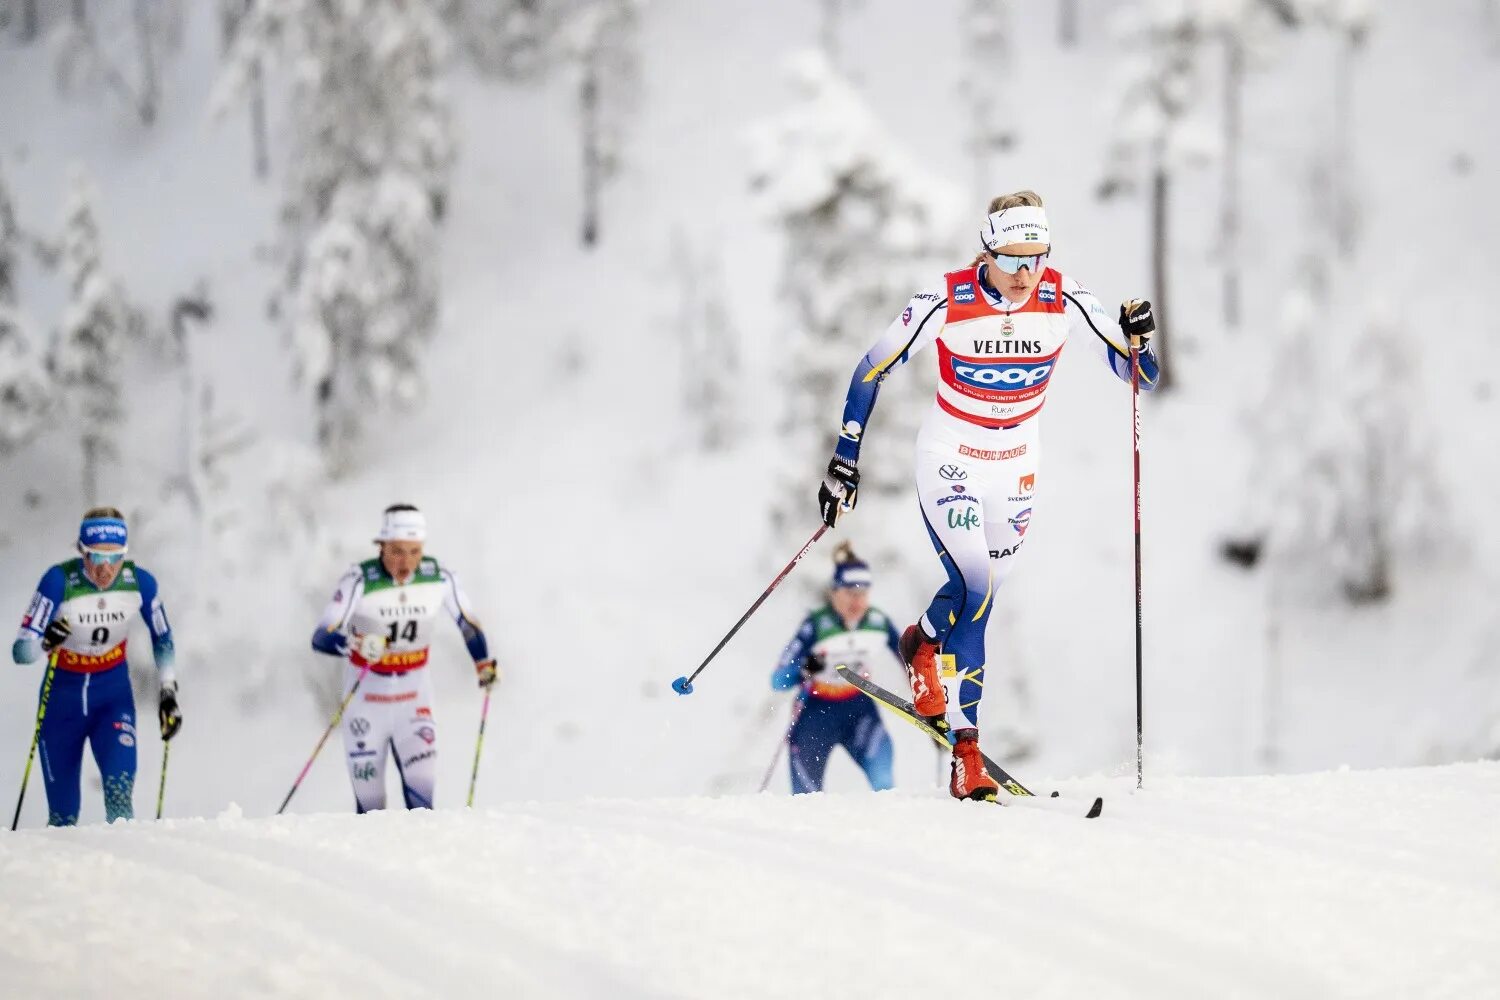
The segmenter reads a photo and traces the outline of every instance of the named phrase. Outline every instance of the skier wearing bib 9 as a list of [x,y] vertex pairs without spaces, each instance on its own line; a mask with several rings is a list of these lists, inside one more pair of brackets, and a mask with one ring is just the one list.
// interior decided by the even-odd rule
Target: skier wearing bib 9
[[385,769],[388,749],[395,758],[407,809],[433,807],[437,749],[430,680],[426,668],[434,623],[443,616],[457,625],[473,658],[479,686],[486,689],[498,680],[497,666],[488,649],[487,641],[453,573],[425,554],[426,518],[412,505],[398,504],[386,509],[378,537],[379,556],[354,565],[344,574],[312,637],[314,650],[346,660],[344,689],[348,691],[368,668],[357,697],[343,714],[342,731],[358,813],[386,808]]
[[50,679],[43,679],[45,704],[37,744],[48,803],[48,826],[75,826],[80,812],[80,777],[84,742],[89,744],[101,776],[107,822],[133,818],[133,790],[137,764],[135,708],[126,657],[128,626],[136,611],[147,623],[160,682],[159,719],[163,741],[170,740],[181,727],[182,717],[177,704],[173,638],[154,576],[126,558],[128,534],[123,515],[116,508],[100,507],[85,512],[76,542],[79,557],[54,565],[42,576],[12,648],[13,660],[20,665],[35,662],[45,656],[55,657]]
[[1052,244],[1041,197],[1028,190],[994,198],[979,230],[983,249],[969,267],[947,274],[941,283],[916,295],[858,364],[846,398],[841,430],[819,494],[820,513],[829,527],[857,501],[859,449],[882,381],[929,344],[936,344],[939,379],[936,399],[916,439],[916,471],[918,501],[929,535],[949,578],[919,620],[901,634],[899,655],[907,670],[917,713],[948,734],[954,748],[949,792],[956,798],[994,798],[999,786],[985,769],[978,745],[978,712],[985,667],[985,630],[996,590],[1019,555],[1034,508],[1040,457],[1039,412],[1061,351],[1070,333],[1085,343],[1122,379],[1131,382],[1129,340],[1137,340],[1140,386],[1154,389],[1160,369],[1148,342],[1155,328],[1148,301],[1125,301],[1115,322],[1092,293],[1048,265]]
[[786,648],[770,682],[775,690],[801,688],[796,718],[787,735],[792,793],[821,792],[828,759],[835,747],[842,745],[864,772],[872,790],[881,791],[893,787],[893,746],[872,702],[834,672],[840,663],[866,676],[880,659],[897,656],[899,636],[887,615],[869,605],[870,569],[844,542],[834,552],[835,567],[826,603],[809,613]]

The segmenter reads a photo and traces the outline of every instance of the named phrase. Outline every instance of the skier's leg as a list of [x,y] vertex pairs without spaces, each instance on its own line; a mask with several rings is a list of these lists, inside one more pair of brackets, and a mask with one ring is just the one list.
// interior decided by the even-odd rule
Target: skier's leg
[[72,826],[77,824],[80,810],[80,777],[84,742],[87,738],[87,720],[83,711],[82,686],[85,675],[59,670],[54,671],[53,686],[41,727],[38,744],[39,762],[48,802],[48,826]]
[[408,809],[433,807],[437,756],[435,721],[431,709],[430,679],[426,668],[407,673],[401,678],[407,691],[416,691],[416,700],[402,701],[393,707],[394,731],[392,745],[402,785],[405,804]]
[[[360,692],[346,711],[342,721],[341,730],[358,813],[384,809],[386,805],[385,774],[387,746],[390,740],[390,708],[387,677],[369,673],[362,684]],[[345,691],[359,672],[351,667],[345,667]]]
[[861,697],[846,703],[851,707],[845,730],[844,746],[863,770],[872,789],[876,792],[893,788],[893,747],[891,739],[880,718],[878,708],[867,698]]
[[101,777],[107,822],[133,818],[133,791],[138,759],[134,701],[127,667],[123,664],[92,677],[89,705],[89,742]]
[[992,601],[991,565],[984,528],[986,500],[982,477],[971,473],[971,466],[935,450],[918,452],[918,492],[924,519],[950,579],[934,600],[925,617],[925,624],[936,625],[935,617],[945,618],[951,624],[942,642],[941,681],[945,697],[947,721],[951,730],[976,727],[985,659],[984,632]]
[[828,758],[838,739],[837,721],[829,710],[830,703],[822,699],[809,698],[804,704],[797,720],[788,735],[788,755],[792,794],[799,794],[822,791]]

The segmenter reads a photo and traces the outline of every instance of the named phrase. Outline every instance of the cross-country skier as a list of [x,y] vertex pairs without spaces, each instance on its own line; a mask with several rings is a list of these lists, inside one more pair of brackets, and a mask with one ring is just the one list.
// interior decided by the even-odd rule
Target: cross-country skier
[[985,666],[984,633],[996,590],[1018,555],[1034,510],[1040,457],[1039,412],[1065,340],[1075,334],[1123,380],[1131,381],[1127,337],[1141,337],[1140,376],[1144,389],[1155,386],[1159,367],[1148,343],[1155,326],[1149,302],[1131,299],[1122,305],[1116,323],[1094,295],[1047,264],[1052,245],[1041,198],[1029,190],[994,198],[979,230],[983,248],[970,266],[947,274],[941,282],[915,296],[856,367],[846,399],[841,431],[818,496],[822,518],[830,526],[857,501],[859,451],[881,383],[891,372],[935,341],[939,374],[937,396],[916,441],[916,486],[921,513],[948,578],[918,622],[905,630],[899,643],[918,713],[949,733],[954,745],[949,793],[958,798],[993,798],[999,787],[984,767],[978,745],[978,711]]
[[110,506],[86,511],[76,540],[79,556],[53,566],[41,578],[13,646],[13,660],[19,664],[33,663],[55,653],[56,660],[38,742],[51,826],[76,825],[80,808],[80,775],[85,741],[89,744],[101,776],[107,821],[133,818],[133,788],[137,765],[135,707],[126,658],[128,626],[137,611],[147,624],[160,683],[158,714],[163,741],[171,739],[181,727],[182,716],[177,704],[173,638],[154,576],[126,558],[128,534],[123,514]]
[[473,659],[480,688],[488,688],[499,676],[485,637],[453,573],[425,554],[426,518],[412,505],[398,504],[386,509],[378,537],[379,556],[354,565],[344,574],[312,637],[316,651],[345,659],[345,690],[352,686],[366,664],[370,668],[343,719],[342,731],[358,812],[386,808],[385,770],[388,747],[395,759],[407,808],[432,808],[435,782],[437,737],[427,665],[434,624],[444,618],[457,624]]
[[864,772],[873,790],[886,790],[893,786],[893,746],[873,702],[837,675],[834,668],[842,664],[869,676],[870,668],[888,656],[897,657],[899,636],[887,615],[870,605],[871,570],[845,542],[836,549],[834,571],[826,602],[808,614],[784,652],[770,682],[776,691],[801,687],[796,718],[787,736],[792,793],[821,792],[828,760],[835,747],[842,745]]

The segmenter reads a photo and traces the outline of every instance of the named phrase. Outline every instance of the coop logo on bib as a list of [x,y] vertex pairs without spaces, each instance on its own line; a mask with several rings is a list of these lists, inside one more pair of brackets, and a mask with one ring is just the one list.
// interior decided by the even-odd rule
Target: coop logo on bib
[[951,361],[954,378],[961,384],[975,388],[991,390],[1020,390],[1038,388],[1047,382],[1053,367],[1053,361],[985,363],[961,360],[954,357]]

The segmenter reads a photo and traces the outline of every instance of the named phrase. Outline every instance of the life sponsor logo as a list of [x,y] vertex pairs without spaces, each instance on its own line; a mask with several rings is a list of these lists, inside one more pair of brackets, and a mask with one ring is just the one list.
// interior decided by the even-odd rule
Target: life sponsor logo
[[975,292],[973,282],[962,282],[954,286],[953,296],[955,303],[961,303],[966,304],[975,302]]
[[962,359],[956,356],[950,359],[951,370],[954,380],[960,385],[980,390],[1029,392],[1034,394],[1042,389],[1050,377],[1054,366],[1054,358],[1031,361],[1012,360],[990,363]]
[[1033,509],[1028,507],[1020,511],[1008,519],[1010,523],[1018,535],[1024,536],[1029,525]]
[[1040,303],[1051,304],[1056,302],[1056,285],[1052,282],[1043,281],[1038,284],[1037,298]]
[[376,779],[378,775],[378,769],[375,763],[371,761],[370,762],[358,763],[351,766],[351,776],[356,781],[371,781]]
[[960,444],[958,451],[960,455],[986,461],[1002,461],[1022,456],[1027,453],[1028,445],[1022,444],[1011,448],[995,450],[973,448],[965,444]]
[[948,509],[947,514],[947,523],[950,528],[956,529],[971,530],[982,525],[982,521],[974,507],[970,506],[961,512],[956,509]]
[[968,475],[967,471],[960,466],[953,464],[944,464],[939,468],[938,473],[941,478],[951,481],[961,481],[967,479]]

